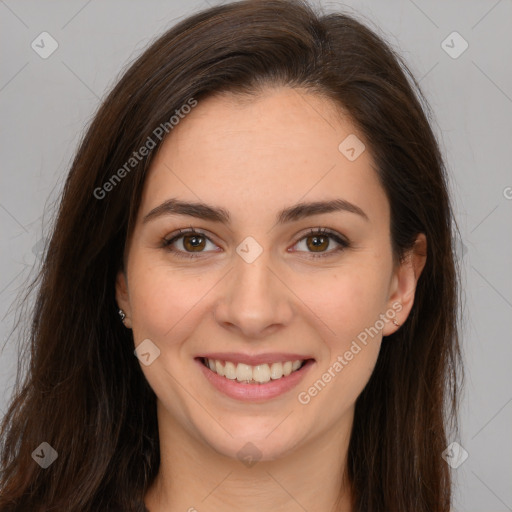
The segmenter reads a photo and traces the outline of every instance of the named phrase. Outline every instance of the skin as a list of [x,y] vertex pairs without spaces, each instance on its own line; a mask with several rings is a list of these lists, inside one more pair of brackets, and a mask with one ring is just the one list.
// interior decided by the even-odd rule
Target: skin
[[[389,203],[375,171],[369,147],[354,161],[349,161],[337,147],[351,133],[365,139],[332,102],[310,92],[281,87],[265,89],[250,101],[225,93],[204,99],[176,126],[163,144],[147,175],[135,228],[127,246],[125,272],[119,271],[116,287],[117,304],[126,312],[125,325],[133,330],[135,347],[148,338],[160,349],[160,356],[142,369],[157,397],[162,462],[159,473],[144,501],[151,512],[172,510],[221,512],[273,510],[287,512],[303,510],[351,512],[350,493],[345,483],[345,464],[355,402],[375,367],[382,339],[399,328],[389,321],[308,404],[299,403],[298,392],[305,391],[327,371],[364,329],[375,325],[380,315],[401,305],[395,319],[403,325],[413,304],[416,283],[425,263],[425,236],[419,235],[416,245],[401,264],[395,263],[391,248]],[[193,358],[201,352],[290,352],[313,356],[316,362],[299,385],[283,395],[260,403],[243,402],[224,396],[206,380]],[[144,215],[171,197],[191,201],[202,201],[228,210],[232,218],[231,226],[181,215],[165,215],[143,223]],[[360,207],[369,219],[347,211],[324,213],[282,225],[274,224],[277,211],[298,202],[341,198]],[[191,226],[206,233],[198,259],[180,258],[161,245],[163,239]],[[350,240],[350,247],[335,252],[340,245],[332,239],[316,252],[307,229],[329,228]],[[264,250],[254,262],[248,264],[235,250],[247,236],[252,236]],[[249,442],[258,448],[261,459],[249,468],[236,455]],[[183,237],[172,244],[177,251],[195,251]],[[338,509],[333,508],[341,488],[344,496]],[[312,258],[312,254],[331,253],[325,258]]]

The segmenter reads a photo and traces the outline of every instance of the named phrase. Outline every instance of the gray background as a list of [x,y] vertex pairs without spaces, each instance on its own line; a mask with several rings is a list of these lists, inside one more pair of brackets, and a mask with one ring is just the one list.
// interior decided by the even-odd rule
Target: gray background
[[[463,341],[467,378],[461,413],[461,437],[456,439],[470,455],[453,473],[457,483],[454,511],[475,512],[512,511],[512,391],[510,370],[512,359],[511,329],[512,307],[512,240],[510,234],[512,199],[511,147],[512,141],[512,0],[495,1],[355,0],[343,4],[330,1],[310,3],[323,6],[325,11],[340,10],[357,15],[379,31],[403,55],[419,80],[436,115],[435,129],[449,168],[456,215],[462,236],[458,246],[465,293]],[[9,339],[15,313],[12,306],[26,279],[33,275],[51,216],[51,205],[58,197],[78,141],[104,95],[115,82],[123,68],[137,56],[145,46],[172,24],[198,9],[219,2],[205,2],[93,0],[26,1],[0,0],[0,44],[1,66],[0,89],[1,134],[0,209],[0,302],[2,351],[0,355],[0,412],[5,411],[15,378],[16,354],[15,335]],[[30,45],[45,30],[58,42],[58,48],[48,59],[42,59]],[[454,60],[440,44],[455,30],[470,44],[467,50]],[[462,47],[460,39],[446,42],[456,51]]]

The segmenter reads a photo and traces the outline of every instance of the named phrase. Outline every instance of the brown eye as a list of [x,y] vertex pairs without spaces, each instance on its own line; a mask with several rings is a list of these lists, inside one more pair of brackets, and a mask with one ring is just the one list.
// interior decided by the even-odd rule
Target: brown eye
[[[305,242],[306,249],[298,252],[305,252],[312,258],[327,257],[339,252],[350,246],[349,241],[337,233],[324,228],[317,228],[310,231],[307,235],[302,237],[295,245]],[[210,243],[215,246],[215,244],[203,233],[192,228],[189,230],[179,230],[179,234],[168,239],[164,239],[161,246],[178,257],[189,258],[197,258],[212,251],[205,250],[206,244]],[[333,241],[338,246],[330,250],[326,250],[331,246]],[[175,245],[181,241],[182,248],[176,248]]]
[[199,249],[198,253],[204,248],[205,244],[205,237],[202,235],[193,234],[195,235],[182,235],[183,241],[183,245],[186,250],[193,252],[197,249]]
[[329,245],[329,237],[324,235],[310,235],[305,239],[307,240],[306,245],[310,249],[314,252],[320,252],[327,249]]
[[[206,235],[191,228],[190,230],[179,230],[179,234],[168,239],[164,239],[161,246],[178,257],[191,258],[199,257],[204,253],[211,252],[203,250],[208,242],[214,245]],[[180,240],[184,249],[174,247]]]
[[[305,241],[306,251],[311,258],[327,257],[339,252],[349,247],[349,242],[340,235],[325,228],[316,228],[318,229],[313,229],[305,236],[298,241],[296,245],[299,244],[303,241]],[[327,250],[331,245],[332,240],[339,246],[327,252]]]

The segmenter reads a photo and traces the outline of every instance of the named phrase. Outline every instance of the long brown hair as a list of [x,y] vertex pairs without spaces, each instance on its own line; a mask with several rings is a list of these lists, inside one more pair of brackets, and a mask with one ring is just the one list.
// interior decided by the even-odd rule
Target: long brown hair
[[[425,267],[417,285],[414,306],[405,324],[383,343],[374,372],[357,401],[348,457],[348,475],[354,492],[354,512],[449,512],[451,497],[450,469],[440,455],[447,446],[447,431],[456,423],[461,358],[457,332],[458,282],[452,240],[452,215],[443,160],[432,130],[429,106],[404,62],[384,40],[353,17],[339,13],[316,13],[306,2],[289,0],[247,0],[209,8],[183,20],[162,35],[132,64],[100,106],[79,147],[66,181],[56,219],[40,272],[32,285],[38,287],[29,329],[30,362],[2,423],[1,438],[0,511],[57,511],[140,510],[144,494],[160,469],[155,397],[134,357],[132,333],[119,322],[115,297],[115,280],[140,202],[146,172],[164,137],[155,137],[155,129],[163,126],[171,134],[170,118],[184,105],[223,90],[253,96],[266,86],[283,85],[309,90],[335,101],[350,116],[368,142],[391,207],[391,230],[394,255],[400,259],[419,233],[426,233],[428,250]],[[39,468],[30,455],[44,441],[57,451],[58,458],[48,469]],[[154,143],[145,156],[130,162],[135,152],[147,144],[150,137]]]

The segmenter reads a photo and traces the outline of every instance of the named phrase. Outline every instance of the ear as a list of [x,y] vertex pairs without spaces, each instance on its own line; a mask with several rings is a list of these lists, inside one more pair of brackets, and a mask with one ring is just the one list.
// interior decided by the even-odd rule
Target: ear
[[[397,315],[393,318],[400,325],[404,324],[413,306],[417,282],[426,263],[427,247],[427,243],[426,236],[421,232],[417,237],[413,246],[404,256],[402,260],[395,270],[391,281],[390,290],[390,295],[388,301],[388,310],[395,311]],[[392,322],[387,322],[383,330],[383,336],[387,336],[395,332],[399,327]]]
[[123,269],[119,271],[116,278],[116,301],[119,307],[119,308],[123,310],[126,316],[123,322],[127,328],[132,328],[131,317],[131,308],[128,288],[127,277]]

